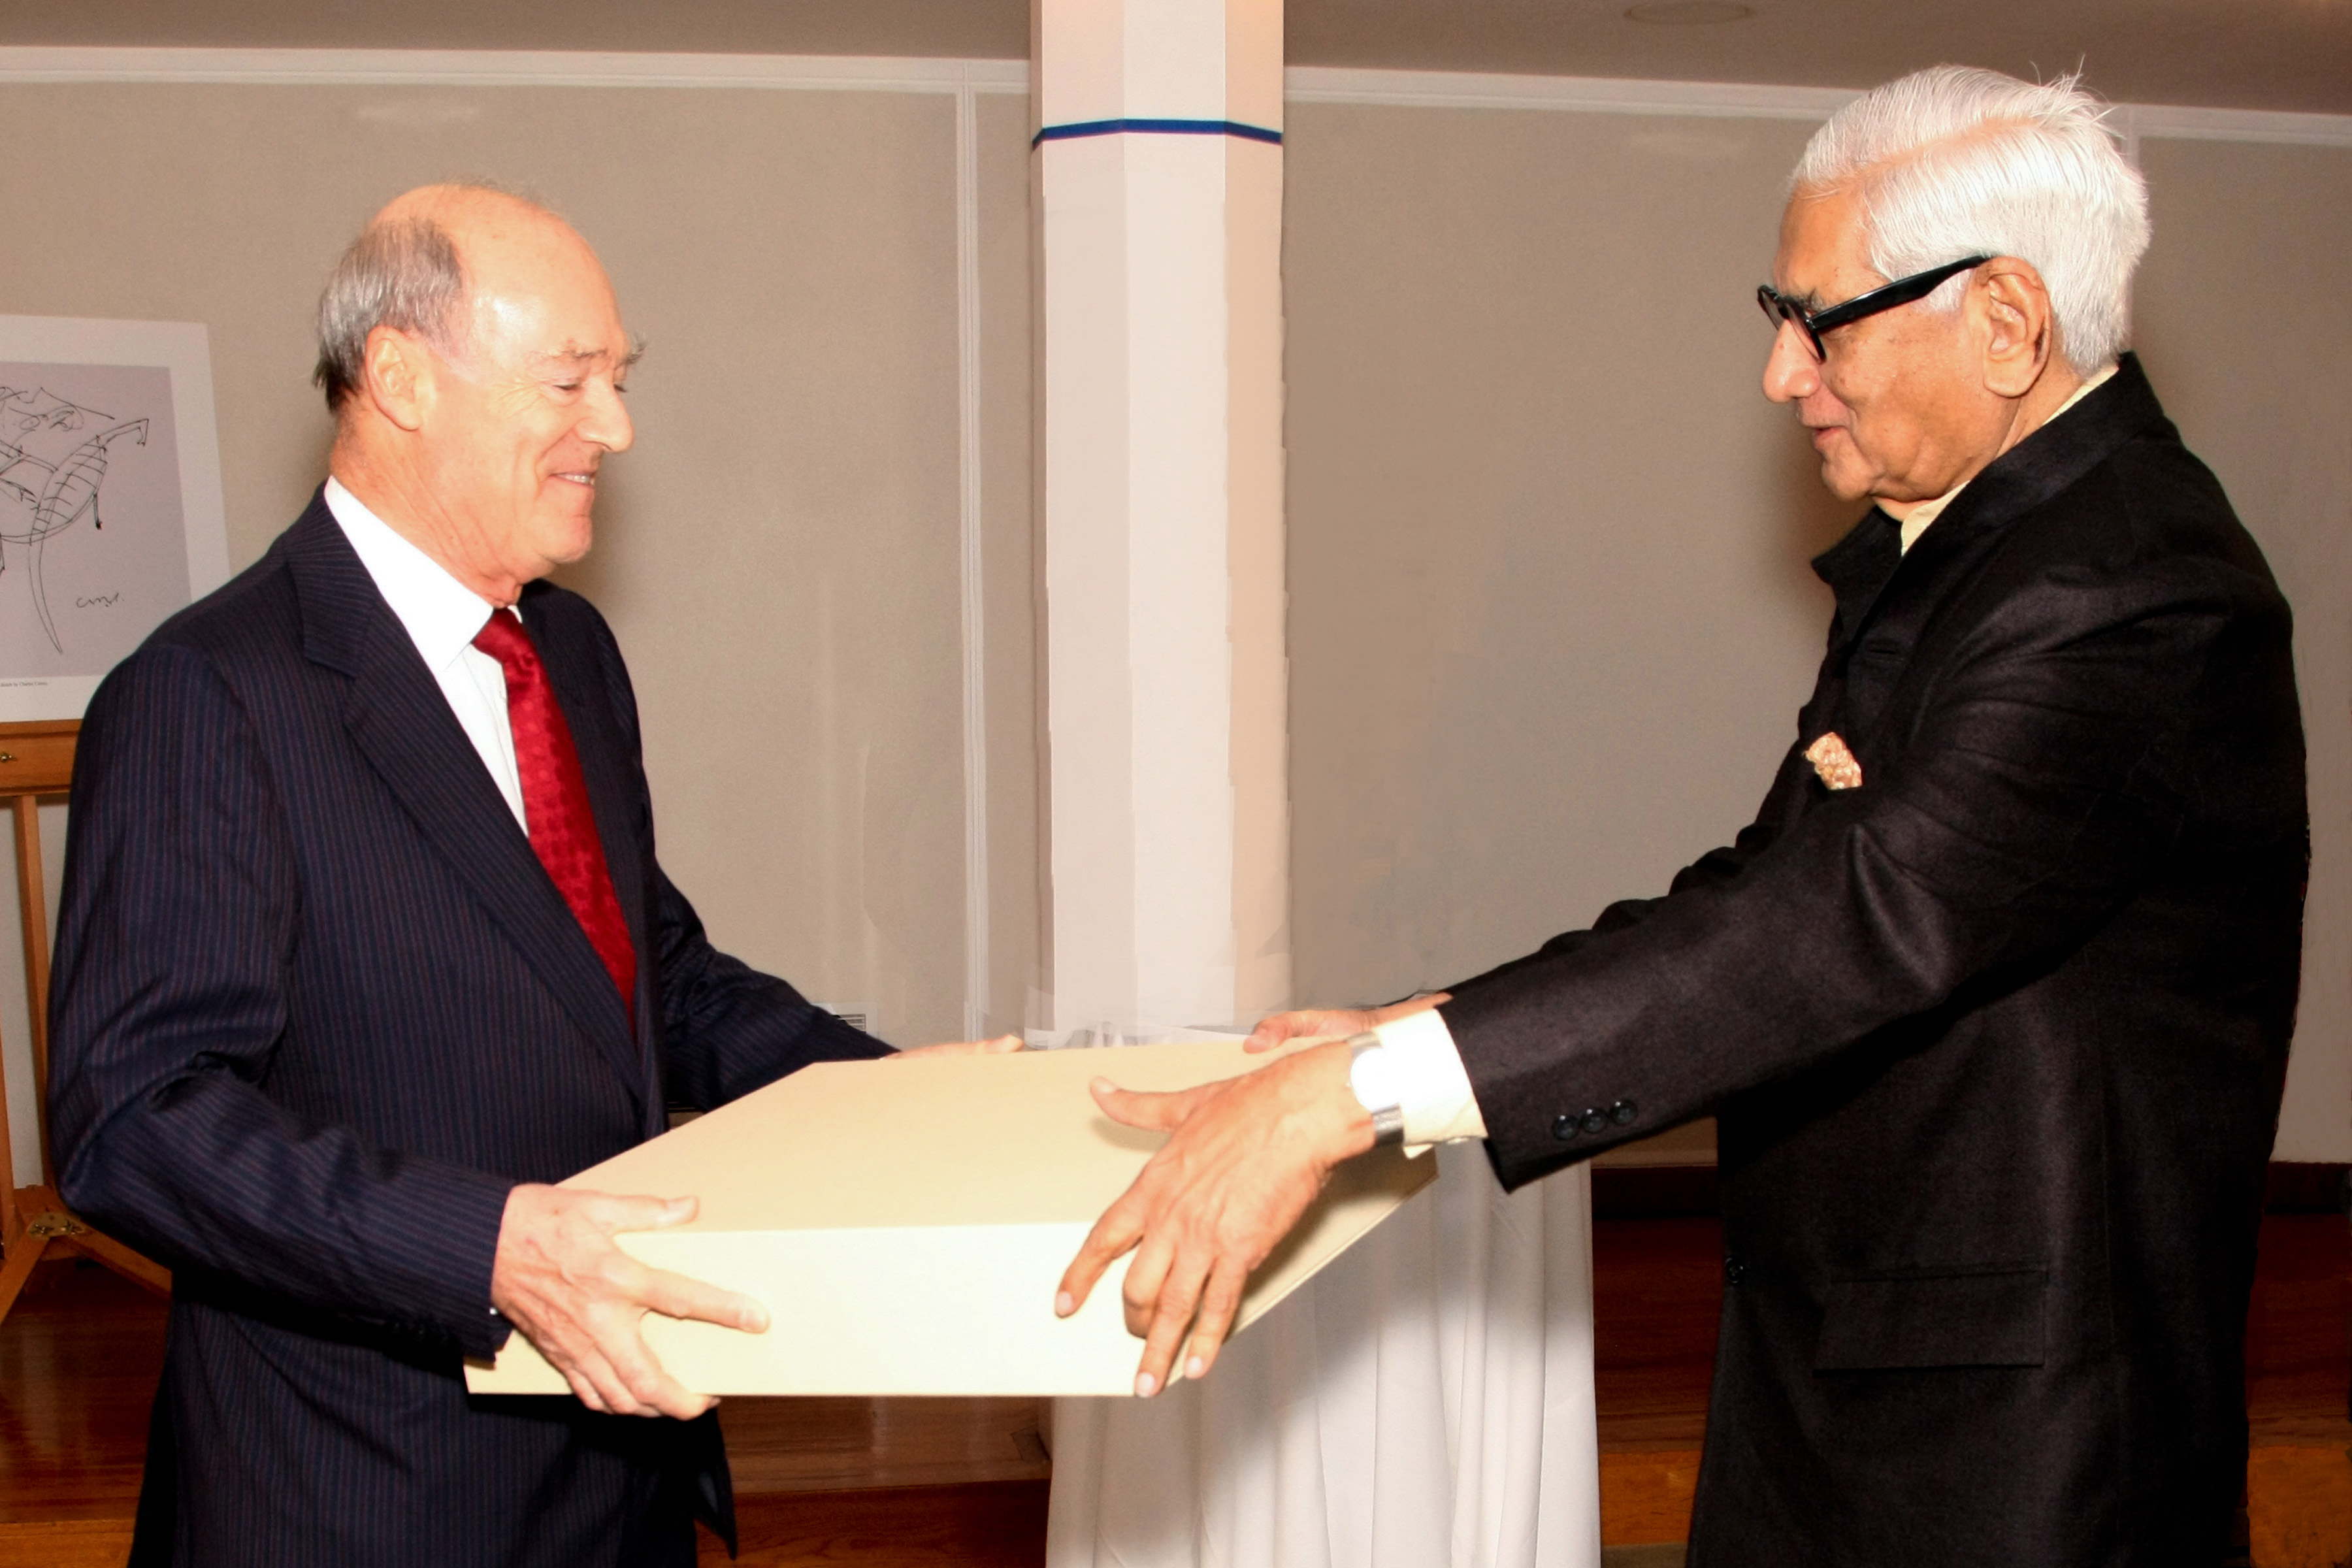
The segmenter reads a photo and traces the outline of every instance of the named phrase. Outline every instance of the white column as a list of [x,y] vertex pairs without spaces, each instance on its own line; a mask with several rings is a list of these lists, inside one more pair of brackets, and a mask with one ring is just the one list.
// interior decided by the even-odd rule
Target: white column
[[1034,16],[1042,493],[1050,751],[1050,1028],[1117,1022],[1197,1026],[1252,1016],[1289,1000],[1280,280],[1282,22],[1280,0],[1037,0]]
[[[1051,1026],[1218,1024],[1288,1002],[1280,268],[1282,80],[1280,0],[1034,0],[1041,475],[1051,763]],[[1444,1178],[1226,1349],[1213,1375],[1146,1401],[1061,1399],[1055,1407],[1049,1568],[1364,1568],[1449,1562],[1460,1568],[1596,1568],[1599,1548],[1583,1171],[1505,1199],[1476,1149],[1444,1150]]]

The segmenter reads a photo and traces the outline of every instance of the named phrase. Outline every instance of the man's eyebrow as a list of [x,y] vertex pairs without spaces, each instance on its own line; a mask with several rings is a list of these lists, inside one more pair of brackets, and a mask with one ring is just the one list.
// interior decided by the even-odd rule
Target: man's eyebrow
[[[603,347],[591,348],[573,343],[566,343],[562,349],[542,352],[539,357],[543,361],[572,364],[587,364],[611,358],[612,351]],[[642,359],[646,346],[642,341],[633,340],[629,353],[615,362],[614,371],[625,371]]]

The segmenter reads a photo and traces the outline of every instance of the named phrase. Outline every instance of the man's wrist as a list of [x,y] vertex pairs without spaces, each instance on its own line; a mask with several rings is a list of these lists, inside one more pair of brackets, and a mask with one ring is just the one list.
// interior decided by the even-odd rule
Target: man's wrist
[[1330,1039],[1260,1070],[1286,1080],[1293,1115],[1300,1118],[1298,1147],[1316,1150],[1318,1163],[1328,1167],[1361,1154],[1372,1147],[1372,1123],[1347,1083],[1351,1053],[1344,1039]]
[[1444,1017],[1435,1008],[1425,1008],[1376,1026],[1371,1033],[1380,1041],[1390,1062],[1404,1123],[1404,1142],[1410,1153],[1432,1144],[1486,1135],[1472,1087]]

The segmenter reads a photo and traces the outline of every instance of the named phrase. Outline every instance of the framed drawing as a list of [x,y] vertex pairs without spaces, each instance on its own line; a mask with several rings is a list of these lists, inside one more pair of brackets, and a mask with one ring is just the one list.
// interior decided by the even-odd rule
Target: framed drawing
[[0,722],[79,719],[101,678],[165,618],[226,580],[227,554],[206,329],[194,323],[0,316]]

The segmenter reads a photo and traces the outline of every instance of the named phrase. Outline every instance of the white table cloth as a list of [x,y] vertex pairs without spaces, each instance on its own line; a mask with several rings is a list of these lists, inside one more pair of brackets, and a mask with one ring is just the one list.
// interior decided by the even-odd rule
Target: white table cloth
[[1601,1559],[1592,1358],[1589,1169],[1581,1165],[1506,1197],[1475,1143],[1438,1149],[1442,1178],[1226,1349],[1210,1376],[1150,1401],[1060,1399],[1054,1409],[1048,1568],[1593,1568]]

